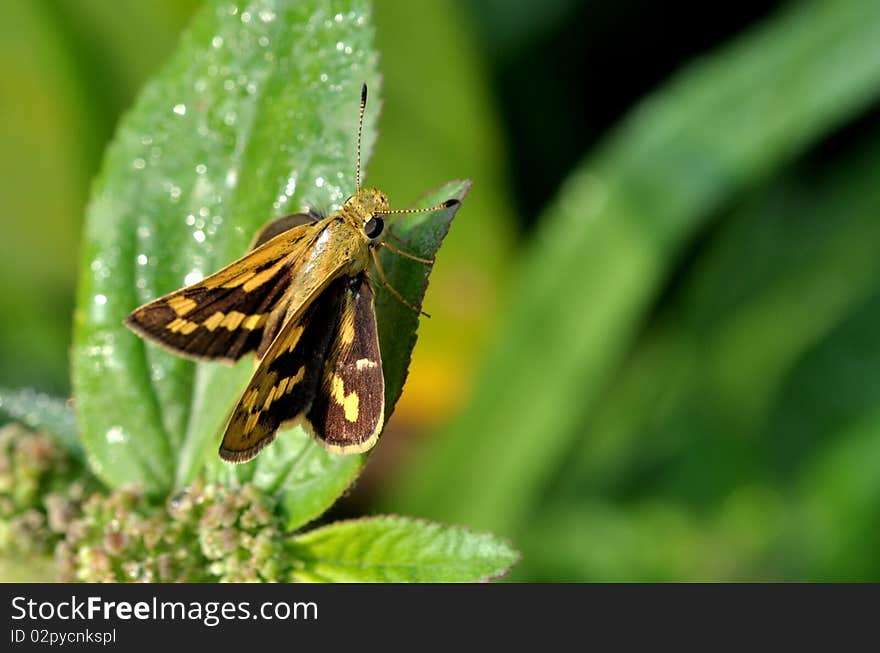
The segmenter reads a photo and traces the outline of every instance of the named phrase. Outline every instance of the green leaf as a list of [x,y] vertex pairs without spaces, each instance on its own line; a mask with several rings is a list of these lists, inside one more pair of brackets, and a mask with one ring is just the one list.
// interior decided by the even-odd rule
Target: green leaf
[[[252,360],[233,367],[194,364],[147,344],[121,326],[122,319],[136,306],[217,269],[244,253],[253,234],[272,217],[310,207],[329,209],[341,204],[353,187],[357,106],[361,82],[367,81],[375,97],[378,88],[372,28],[367,0],[263,0],[251,3],[211,2],[198,14],[171,61],[144,89],[135,106],[121,123],[96,182],[88,212],[76,313],[73,357],[78,416],[85,445],[98,474],[111,485],[140,481],[149,492],[163,493],[194,478],[206,457],[215,455],[217,439],[229,409],[253,368]],[[366,112],[365,149],[368,153],[375,138],[376,110]]]
[[[486,360],[469,407],[435,439],[420,464],[411,466],[403,483],[392,489],[393,509],[490,527],[508,533],[529,523],[529,515],[581,434],[585,415],[595,407],[685,243],[727,203],[859,111],[880,94],[880,6],[839,2],[800,3],[687,68],[636,109],[563,186],[561,193],[543,217],[521,267],[513,273],[515,294],[499,323],[505,325]],[[780,102],[787,95],[797,101]]]
[[[445,416],[462,395],[463,379],[469,379],[494,332],[499,288],[507,281],[518,227],[508,174],[509,154],[505,149],[487,60],[483,53],[483,34],[471,30],[472,4],[451,0],[421,0],[417,2],[375,1],[375,22],[378,33],[387,35],[377,41],[382,66],[383,92],[381,135],[370,163],[371,177],[381,181],[381,188],[397,203],[410,202],[439,181],[466,174],[477,183],[477,191],[467,197],[467,219],[459,220],[443,246],[442,264],[432,272],[426,310],[433,318],[422,322],[410,380],[402,407],[409,425],[419,429]],[[430,80],[429,88],[412,80]]]
[[[386,388],[386,406],[392,410],[402,392],[420,320],[413,310],[403,304],[383,285],[376,289],[376,306]],[[434,212],[401,216],[390,228],[403,243],[391,243],[421,258],[433,260],[461,204]],[[420,309],[428,286],[428,277],[434,267],[401,256],[384,248],[381,253],[381,263],[391,286],[416,307]],[[450,182],[422,198],[415,208],[432,206],[450,199],[464,200],[472,184],[467,179]]]
[[[263,490],[279,493],[280,504],[285,514],[287,528],[292,530],[314,519],[326,510],[353,481],[367,460],[367,454],[343,455],[330,453],[305,434],[300,427],[279,434],[275,442],[252,461],[232,468],[217,459],[208,466],[210,478],[242,482],[250,480]],[[375,287],[377,318],[385,382],[386,405],[385,418],[387,422],[402,391],[416,337],[419,318],[410,308],[405,306],[382,285]],[[407,251],[422,258],[434,259],[460,204],[435,212],[403,216],[389,227],[406,244]],[[389,283],[416,306],[421,306],[432,267],[400,256],[386,249],[379,255]],[[424,197],[418,207],[432,206],[453,198],[462,200],[470,187],[470,181],[453,181]]]
[[0,413],[36,431],[44,431],[55,438],[68,452],[81,461],[84,460],[84,453],[78,438],[75,412],[69,405],[67,401],[28,389],[12,390],[0,387]]
[[395,516],[382,516],[364,519],[337,522],[292,538],[289,543],[289,551],[302,565],[293,574],[293,580],[328,582],[472,582],[491,579],[505,574],[519,559],[519,554],[505,541],[491,534],[473,532],[457,526],[449,526]]

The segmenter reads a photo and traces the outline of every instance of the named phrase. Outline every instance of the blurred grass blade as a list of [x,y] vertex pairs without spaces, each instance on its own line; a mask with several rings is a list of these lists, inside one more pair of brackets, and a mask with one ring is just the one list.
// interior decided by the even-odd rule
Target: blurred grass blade
[[[365,81],[378,91],[373,35],[367,0],[265,0],[255,3],[209,2],[196,18],[170,62],[143,90],[133,110],[123,119],[94,188],[85,233],[73,352],[77,407],[83,440],[99,475],[111,485],[140,481],[148,492],[162,492],[193,479],[208,452],[213,453],[222,421],[254,365],[249,359],[232,368],[212,364],[201,367],[147,344],[122,327],[121,321],[135,306],[205,275],[243,254],[254,232],[274,216],[313,207],[328,208],[339,205],[353,186],[353,157],[360,84]],[[368,110],[365,128],[366,152],[373,144],[377,112]]]
[[[231,467],[214,456],[208,468],[210,478],[253,482],[263,490],[278,494],[288,529],[295,529],[320,515],[336,500],[355,478],[366,461],[368,454],[342,455],[330,453],[297,428],[280,434],[275,442],[253,461]],[[402,390],[407,373],[420,319],[413,311],[399,302],[384,286],[374,284],[377,319],[386,389],[385,420],[389,419]],[[433,213],[408,215],[392,227],[396,235],[407,242],[409,252],[426,259],[434,259],[459,208],[459,204]],[[383,250],[381,255],[388,282],[416,306],[421,306],[432,266],[425,265]],[[422,199],[418,206],[431,206],[452,198],[463,200],[470,187],[470,181],[454,181],[443,186]]]
[[[683,582],[784,580],[781,570],[789,566],[788,562],[775,566],[771,576],[762,565],[779,541],[787,509],[777,495],[763,487],[750,487],[708,514],[695,514],[679,504],[648,499],[642,501],[613,504],[600,500],[586,501],[577,506],[553,507],[536,516],[529,531],[523,531],[522,542],[531,553],[523,554],[530,564],[529,580],[538,582],[563,579],[570,582]],[[521,580],[514,569],[512,580]]]
[[[712,459],[732,462],[736,457],[720,455],[725,447],[759,440],[774,474],[789,475],[823,438],[803,416],[813,412],[815,403],[794,402],[796,413],[769,427],[765,423],[786,405],[778,396],[799,362],[880,286],[880,185],[880,129],[863,141],[856,152],[840,152],[823,172],[804,164],[746,207],[736,211],[690,268],[690,274],[678,293],[666,299],[664,312],[628,359],[602,406],[592,416],[590,434],[577,449],[558,489],[562,494],[605,493],[623,484],[639,485],[638,475],[688,451],[690,461],[703,460],[696,454],[713,448]],[[836,384],[847,383],[849,397],[873,383],[855,383],[856,368],[835,368]],[[729,475],[720,472],[692,487],[704,497],[727,486]]]
[[86,202],[90,178],[95,170],[108,129],[103,99],[92,92],[91,80],[97,86],[106,83],[102,71],[85,66],[67,25],[56,16],[57,3],[5,2],[0,31],[0,94],[6,98],[0,130],[0,147],[3,173],[0,177],[0,212],[4,216],[0,255],[0,276],[4,281],[0,309],[0,384],[10,387],[39,387],[64,396],[69,394],[69,367],[70,329],[77,264],[82,207]]
[[[772,573],[781,578],[854,579],[876,577],[876,562],[868,551],[877,537],[877,520],[863,518],[877,502],[880,436],[880,377],[876,341],[880,326],[880,185],[880,129],[860,130],[858,139],[838,139],[832,156],[811,156],[731,215],[687,268],[688,274],[664,299],[663,306],[590,418],[588,431],[542,505],[541,528],[546,537],[521,537],[531,581],[564,572],[576,579],[723,579],[764,578],[766,559],[775,560]],[[697,533],[684,533],[681,522],[710,535],[714,526],[705,523],[705,514],[724,514],[733,504],[740,507],[724,518],[724,533],[704,547]],[[638,499],[654,501],[679,514],[679,521],[650,519],[631,504]],[[650,567],[636,545],[641,538],[656,544]],[[563,545],[564,555],[547,555],[548,539]],[[688,550],[687,565],[669,552]],[[595,505],[603,501],[607,520],[596,515]],[[751,495],[753,509],[745,511],[741,501]]]
[[[789,519],[782,555],[799,563],[792,577],[822,581],[861,582],[880,578],[880,565],[876,553],[878,530],[877,520],[865,517],[876,515],[880,494],[880,475],[876,461],[880,460],[880,410],[860,421],[841,424],[832,442],[804,468],[798,482],[799,495],[797,505],[789,507],[789,513],[797,516],[796,520]],[[880,296],[873,301],[873,321],[876,328],[880,314]]]
[[546,212],[521,268],[516,271],[508,310],[469,407],[434,442],[393,491],[392,509],[512,532],[528,514],[579,435],[577,425],[602,391],[681,247],[719,208],[873,101],[880,91],[880,5],[869,3],[811,2],[796,4],[682,72],[636,109],[564,185],[558,198]]
[[[776,404],[770,419],[757,431],[724,433],[722,418],[708,422],[693,410],[693,399],[678,410],[688,415],[662,419],[659,427],[641,429],[638,454],[631,452],[628,467],[608,460],[601,449],[595,452],[601,460],[584,469],[578,495],[568,482],[542,509],[518,541],[530,566],[525,580],[538,581],[563,578],[583,581],[782,580],[855,581],[880,575],[876,554],[877,520],[873,519],[880,496],[880,367],[876,363],[876,335],[880,329],[880,283],[871,294],[851,309],[851,314],[810,351],[803,354],[774,396]],[[792,247],[809,251],[801,242]]]
[[64,399],[57,398],[29,389],[15,390],[0,388],[0,415],[4,415],[36,431],[43,431],[49,434],[71,454],[80,461],[85,461],[84,453],[78,438],[75,412]]
[[518,561],[519,555],[507,542],[490,534],[472,532],[460,527],[437,524],[394,516],[382,516],[365,519],[339,522],[291,538],[288,547],[289,553],[303,565],[295,571],[293,580],[325,582],[474,582],[494,578],[504,574]]

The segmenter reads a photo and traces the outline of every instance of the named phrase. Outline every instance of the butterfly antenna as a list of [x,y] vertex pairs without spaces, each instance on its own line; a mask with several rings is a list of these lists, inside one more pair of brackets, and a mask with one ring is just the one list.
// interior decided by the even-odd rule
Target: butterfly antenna
[[359,121],[357,138],[356,169],[356,191],[360,191],[361,181],[361,146],[363,122],[367,97],[367,86],[365,82],[362,87],[359,114]]
[[449,208],[457,205],[461,202],[457,199],[453,198],[436,205],[430,207],[419,209],[404,209],[388,210],[375,213],[378,214],[385,215],[398,214],[407,214],[429,212]]
[[[419,209],[406,209],[388,210],[374,213],[378,215],[411,214],[429,212],[449,208],[461,204],[458,199],[452,198],[441,203],[430,207]],[[427,264],[433,264],[433,259],[428,259],[422,258],[400,249],[386,241],[382,241],[380,245],[388,249],[397,254],[416,261]],[[389,234],[396,240],[402,242],[398,237],[393,234],[389,226]]]

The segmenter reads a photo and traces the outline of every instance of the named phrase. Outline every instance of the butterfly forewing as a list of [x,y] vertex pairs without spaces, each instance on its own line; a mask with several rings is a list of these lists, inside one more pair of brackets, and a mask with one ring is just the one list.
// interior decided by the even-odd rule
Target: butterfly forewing
[[219,450],[220,457],[231,462],[244,462],[252,458],[273,440],[279,428],[303,418],[313,402],[321,380],[321,373],[332,334],[332,326],[338,313],[342,291],[346,279],[338,279],[317,295],[299,314],[291,317],[268,349],[232,413]]
[[304,224],[284,232],[202,281],[155,300],[136,309],[126,320],[127,325],[139,334],[180,354],[194,359],[235,361],[248,352],[255,351],[262,355],[277,335],[285,309],[285,292],[289,286],[293,266],[315,232],[314,224]]
[[320,387],[307,414],[306,426],[325,448],[338,453],[356,453],[368,450],[375,444],[383,425],[384,415],[384,384],[372,289],[366,275],[362,273],[345,280],[334,330],[324,363]]

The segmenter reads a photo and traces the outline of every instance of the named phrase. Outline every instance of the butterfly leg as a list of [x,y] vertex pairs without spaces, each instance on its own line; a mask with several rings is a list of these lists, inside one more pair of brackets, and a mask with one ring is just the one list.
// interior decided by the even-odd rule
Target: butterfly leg
[[409,241],[400,237],[393,231],[393,227],[389,224],[386,228],[386,233],[394,240],[399,244],[408,247],[412,247],[412,243]]
[[401,293],[391,286],[386,277],[377,252],[377,249],[371,248],[370,250],[375,266],[377,273],[382,284],[404,305],[417,314],[423,315],[430,318],[431,316],[413,305],[413,304],[403,297]]
[[419,257],[400,249],[386,241],[382,241],[381,246],[386,248],[395,253],[406,258],[425,264],[433,264],[435,259],[427,259]]

